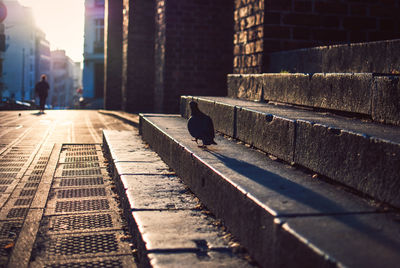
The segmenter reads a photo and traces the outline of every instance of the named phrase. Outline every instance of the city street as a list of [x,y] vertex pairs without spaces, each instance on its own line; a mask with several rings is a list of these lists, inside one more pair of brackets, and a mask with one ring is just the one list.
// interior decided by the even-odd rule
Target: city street
[[76,264],[85,266],[85,262],[98,267],[130,267],[135,266],[132,250],[131,238],[127,231],[126,223],[121,216],[119,201],[115,192],[113,183],[107,172],[107,162],[104,158],[101,146],[103,129],[118,130],[135,130],[132,126],[126,124],[111,116],[102,114],[97,111],[61,111],[52,110],[40,115],[37,111],[6,111],[0,113],[0,253],[0,267],[45,267]]

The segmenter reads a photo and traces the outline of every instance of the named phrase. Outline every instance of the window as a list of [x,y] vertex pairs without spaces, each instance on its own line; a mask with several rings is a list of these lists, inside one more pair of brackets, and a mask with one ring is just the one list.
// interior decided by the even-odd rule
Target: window
[[104,6],[104,0],[95,0],[95,6]]
[[104,19],[95,19],[95,41],[100,42],[98,41],[103,42],[104,40]]

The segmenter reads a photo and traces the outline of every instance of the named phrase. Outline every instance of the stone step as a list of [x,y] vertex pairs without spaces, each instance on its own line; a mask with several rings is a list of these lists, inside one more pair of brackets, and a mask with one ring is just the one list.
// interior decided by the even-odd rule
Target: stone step
[[386,75],[382,74],[364,73],[312,73],[308,74],[302,73],[267,73],[265,74],[249,74],[245,75],[233,74],[228,74],[228,96],[230,97],[256,101],[271,101],[337,111],[364,115],[378,122],[391,124],[400,125],[400,90],[399,75],[390,74]]
[[287,162],[297,164],[340,183],[344,184],[376,199],[400,207],[400,138],[400,127],[379,124],[353,118],[349,118],[292,107],[247,101],[225,97],[198,97],[182,96],[181,101],[181,113],[186,119],[190,113],[189,101],[194,100],[199,104],[199,109],[211,116],[214,122],[214,126],[217,131],[242,141]]
[[[139,136],[137,131],[123,131],[103,130],[104,146],[114,180],[117,185],[117,190],[122,198],[122,205],[124,213],[129,222],[130,231],[135,237],[135,241],[138,248],[138,267],[253,267],[244,257],[234,252],[239,250],[237,241],[230,239],[231,235],[225,231],[211,215],[206,214],[198,200],[160,158],[156,153],[149,149]],[[116,116],[125,116],[118,112]],[[128,118],[136,121],[135,117]]]
[[400,49],[400,38],[393,40],[388,40],[372,42],[358,43],[324,46],[276,52],[268,54],[268,72],[275,73],[279,73],[282,71],[286,71],[294,73],[333,73],[337,72],[358,73],[364,72],[383,73],[395,73],[400,71],[400,58],[397,53]]
[[143,138],[177,174],[200,199],[228,228],[240,241],[262,267],[389,267],[398,265],[400,257],[399,215],[389,210],[382,211],[367,200],[356,196],[339,187],[318,179],[293,166],[271,159],[264,153],[218,135],[216,139],[217,144],[206,149],[199,148],[187,131],[187,120],[177,115],[142,114],[140,118],[140,132]]

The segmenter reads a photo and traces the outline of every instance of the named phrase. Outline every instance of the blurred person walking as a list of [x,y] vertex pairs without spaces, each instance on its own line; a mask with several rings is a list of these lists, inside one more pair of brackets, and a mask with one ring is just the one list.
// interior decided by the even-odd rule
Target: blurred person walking
[[35,93],[39,96],[40,102],[40,109],[39,113],[42,114],[44,113],[45,105],[47,96],[48,96],[49,85],[47,81],[46,80],[46,75],[43,74],[41,77],[41,81],[38,82],[35,86]]

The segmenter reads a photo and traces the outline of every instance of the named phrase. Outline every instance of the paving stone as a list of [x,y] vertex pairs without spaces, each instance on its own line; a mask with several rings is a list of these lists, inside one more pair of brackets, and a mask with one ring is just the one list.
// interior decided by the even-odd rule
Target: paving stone
[[194,196],[182,182],[175,176],[164,176],[158,175],[154,176],[132,175],[121,175],[121,180],[126,188],[126,193],[131,209],[138,210],[146,210],[150,209],[155,210],[191,209],[195,209],[198,204],[198,202]]

